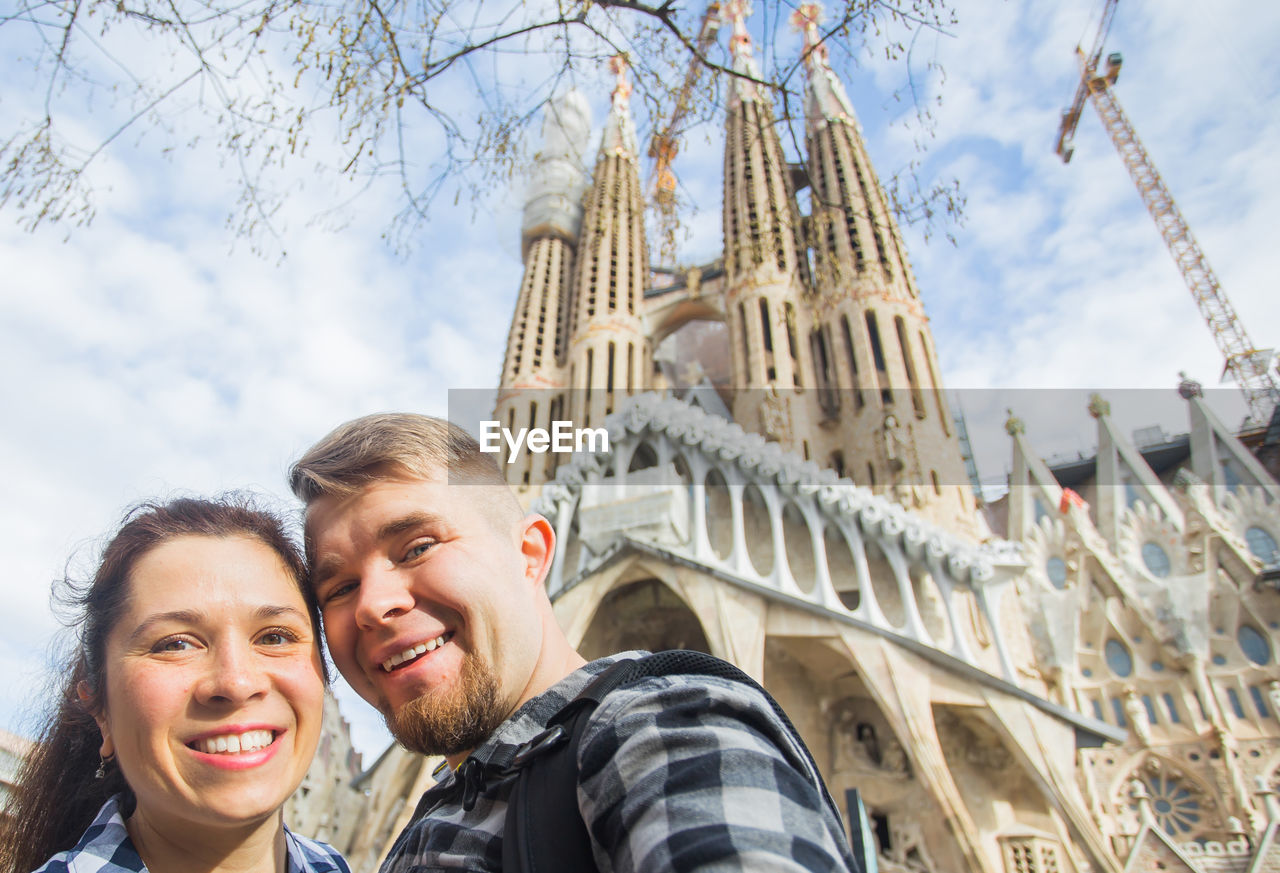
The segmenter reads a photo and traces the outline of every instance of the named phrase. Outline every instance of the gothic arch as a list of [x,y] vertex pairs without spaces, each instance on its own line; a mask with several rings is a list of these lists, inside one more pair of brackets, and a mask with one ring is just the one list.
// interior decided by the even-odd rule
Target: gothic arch
[[925,784],[917,776],[915,763],[908,753],[909,744],[895,732],[894,722],[845,649],[818,638],[771,634],[765,641],[764,683],[788,712],[824,774],[833,798],[844,815],[849,816],[849,789],[857,789],[865,805],[883,870],[896,870],[904,868],[932,873],[961,868],[960,856],[941,815],[926,815],[923,811],[939,809]]
[[682,596],[671,585],[655,577],[650,576],[640,579],[619,582],[600,601],[577,649],[588,660],[622,651],[637,649],[656,651],[678,648],[691,649],[711,653],[707,633],[698,617]]
[[686,298],[666,311],[664,318],[652,330],[652,344],[655,349],[666,338],[691,322],[700,321],[726,323],[724,314],[706,302],[698,301]]
[[[996,851],[995,835],[1028,830],[1041,833],[1056,833],[1057,827],[1052,807],[1039,782],[1026,768],[1022,759],[1007,742],[1004,729],[989,722],[976,707],[935,703],[932,708],[935,732],[951,777],[962,791],[968,811],[980,833],[992,835],[991,851]],[[989,801],[996,796],[1010,803],[995,804]]]

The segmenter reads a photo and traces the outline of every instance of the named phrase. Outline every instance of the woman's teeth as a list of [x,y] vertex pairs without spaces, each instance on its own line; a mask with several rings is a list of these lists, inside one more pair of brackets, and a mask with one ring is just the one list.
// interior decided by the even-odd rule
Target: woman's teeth
[[399,665],[415,659],[425,653],[445,644],[452,636],[451,632],[439,636],[434,639],[415,645],[384,661],[381,665],[385,672],[389,672]]
[[230,734],[206,738],[193,743],[195,750],[210,754],[216,754],[225,753],[230,754],[255,752],[270,745],[274,739],[274,733],[269,730],[253,730],[238,734]]

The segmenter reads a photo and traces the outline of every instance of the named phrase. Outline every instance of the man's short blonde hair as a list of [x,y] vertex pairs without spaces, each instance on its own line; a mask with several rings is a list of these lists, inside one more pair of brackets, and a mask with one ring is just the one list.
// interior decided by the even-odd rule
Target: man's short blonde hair
[[380,480],[401,477],[428,479],[444,472],[452,483],[507,486],[494,454],[481,452],[478,442],[463,429],[444,419],[409,413],[381,413],[362,417],[340,425],[309,449],[290,469],[289,482],[293,493],[307,505],[324,496],[347,497]]

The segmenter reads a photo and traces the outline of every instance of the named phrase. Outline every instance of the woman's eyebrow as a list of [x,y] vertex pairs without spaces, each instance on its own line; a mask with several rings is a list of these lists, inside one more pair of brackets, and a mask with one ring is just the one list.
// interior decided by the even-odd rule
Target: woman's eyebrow
[[[169,622],[185,624],[198,624],[207,620],[206,614],[198,611],[190,610],[175,610],[152,614],[142,621],[129,637],[127,642],[131,643],[147,633],[150,628],[157,624]],[[309,622],[309,616],[298,608],[288,605],[267,604],[257,608],[254,613],[255,620],[265,620],[287,615]]]
[[295,617],[306,622],[310,621],[309,615],[302,610],[290,605],[264,605],[255,612],[255,618],[261,620],[275,618],[284,615]]
[[151,614],[138,625],[128,638],[130,643],[142,636],[154,625],[167,622],[192,624],[200,622],[205,615],[201,612],[190,610],[176,610]]

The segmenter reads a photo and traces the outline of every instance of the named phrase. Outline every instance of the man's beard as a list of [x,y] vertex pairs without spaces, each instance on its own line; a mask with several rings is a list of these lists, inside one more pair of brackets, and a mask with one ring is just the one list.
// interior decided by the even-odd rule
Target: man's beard
[[473,749],[486,739],[508,716],[499,699],[499,681],[491,667],[480,657],[473,655],[464,659],[458,683],[455,688],[426,693],[385,715],[386,724],[397,741],[409,750],[425,755],[451,755]]

